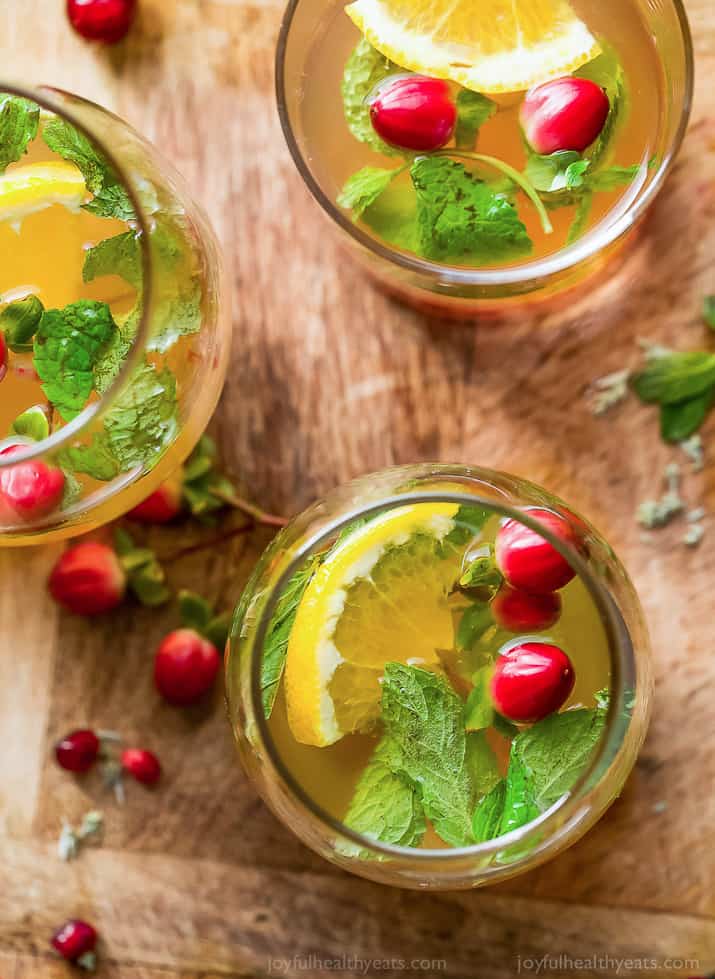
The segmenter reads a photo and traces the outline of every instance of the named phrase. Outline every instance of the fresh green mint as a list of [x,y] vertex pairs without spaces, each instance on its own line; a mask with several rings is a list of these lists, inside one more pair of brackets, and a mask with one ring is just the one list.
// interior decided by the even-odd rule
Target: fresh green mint
[[138,234],[130,231],[104,240],[86,251],[83,269],[83,282],[90,282],[101,276],[110,275],[119,275],[137,290],[141,288],[142,276],[141,247]]
[[61,450],[58,454],[58,461],[65,471],[83,474],[98,481],[107,482],[115,478],[120,472],[119,465],[108,444],[105,435],[101,433],[94,436],[89,444],[85,445],[81,444],[69,446]]
[[39,106],[29,100],[5,93],[0,93],[0,174],[4,173],[10,164],[19,161],[26,152],[29,144],[36,138],[38,130],[40,113]]
[[[426,830],[424,811],[417,786],[403,775],[395,773],[391,766],[391,760],[397,748],[390,741],[389,735],[385,735],[378,745],[357,784],[354,795],[344,820],[346,826],[371,839],[388,844],[409,847],[419,846]],[[361,848],[351,848],[358,856],[362,853]]]
[[497,759],[487,739],[486,730],[473,731],[466,734],[466,764],[475,793],[477,798],[482,798],[491,792],[500,780],[500,774]]
[[130,534],[124,528],[116,528],[114,537],[115,551],[126,574],[129,587],[139,601],[147,607],[156,607],[164,604],[171,599],[171,592],[168,586],[165,573],[155,554],[151,549],[137,546]]
[[631,386],[640,399],[645,402],[659,405],[661,413],[661,431],[663,439],[668,442],[679,442],[688,438],[698,430],[708,413],[715,399],[715,355],[705,351],[667,352],[657,356],[649,355],[644,369],[631,377]]
[[505,804],[506,780],[501,778],[493,787],[479,802],[475,810],[472,825],[473,836],[476,843],[486,842],[499,836],[501,822]]
[[464,610],[460,618],[456,634],[456,644],[458,649],[465,651],[471,651],[487,630],[493,627],[494,621],[492,613],[488,603],[484,602],[475,602]]
[[4,335],[7,346],[15,353],[25,353],[33,350],[33,338],[39,326],[44,310],[44,306],[37,296],[32,295],[10,303],[0,312],[0,330]]
[[183,627],[192,628],[214,645],[220,652],[225,648],[229,633],[231,618],[231,613],[216,613],[214,606],[202,597],[187,590],[182,590],[178,595],[180,617]]
[[442,840],[455,846],[464,846],[472,842],[471,820],[474,806],[474,792],[467,763],[467,749],[463,718],[463,703],[443,678],[433,673],[396,663],[388,663],[385,669],[382,688],[382,718],[390,747],[388,757],[391,770],[409,781],[418,791],[427,817]]
[[583,159],[577,151],[556,151],[549,155],[530,154],[528,159],[525,173],[537,191],[544,193],[554,193],[565,190],[572,190],[582,186],[584,182],[584,175],[590,166],[590,161]]
[[604,89],[609,100],[610,110],[603,128],[596,141],[587,151],[587,155],[593,167],[605,160],[613,144],[613,137],[617,129],[625,120],[628,108],[628,101],[625,74],[618,53],[611,46],[602,46],[602,54],[576,71],[575,76],[589,79]]
[[341,89],[343,101],[344,114],[349,130],[356,139],[367,144],[378,153],[389,156],[407,155],[383,141],[374,130],[370,118],[369,97],[380,83],[391,74],[398,73],[401,69],[371,46],[366,39],[362,38],[354,49],[345,66]]
[[321,555],[313,555],[306,564],[291,577],[280,597],[266,634],[261,665],[261,686],[264,715],[268,718],[272,711],[285,663],[289,639],[300,603],[307,588],[322,560]]
[[196,260],[190,242],[189,230],[183,215],[164,213],[155,217],[155,226],[150,237],[150,245],[159,282],[159,295],[153,311],[148,349],[163,354],[182,337],[198,333],[202,323],[202,305],[203,291],[201,266]]
[[461,89],[456,98],[457,120],[455,134],[455,143],[457,148],[470,150],[474,148],[479,130],[483,124],[495,114],[497,109],[496,103],[482,94],[466,89]]
[[94,388],[94,368],[101,354],[117,330],[107,303],[83,299],[69,305],[62,310],[45,310],[34,338],[34,365],[42,383],[43,392],[65,421],[71,420],[84,409]]
[[117,460],[121,471],[126,471],[136,466],[151,468],[175,438],[178,430],[176,383],[174,375],[166,368],[160,370],[146,362],[136,370],[126,388],[118,397],[105,416],[104,424],[108,446]]
[[347,181],[337,199],[338,205],[352,212],[354,222],[358,220],[366,209],[372,206],[383,193],[398,174],[402,172],[402,168],[398,169],[390,169],[371,167],[365,167],[351,176]]
[[567,244],[570,245],[580,238],[586,230],[592,212],[593,200],[593,193],[589,190],[585,190],[580,196],[576,205],[575,215],[568,232],[567,239]]
[[469,256],[477,261],[493,261],[513,258],[529,254],[534,247],[512,202],[502,195],[496,193],[484,182],[473,177],[462,164],[448,158],[435,156],[418,158],[411,167],[411,175],[417,195],[417,221],[421,255],[436,261]]
[[474,686],[469,695],[465,706],[464,717],[464,727],[469,732],[477,732],[485,730],[493,724],[495,712],[492,700],[489,691],[489,683],[493,669],[491,665],[487,665],[476,672],[473,677]]
[[56,117],[49,120],[43,127],[42,136],[48,147],[64,159],[74,163],[83,175],[88,191],[93,194],[93,199],[82,207],[97,216],[115,218],[125,222],[137,218],[127,192],[109,163],[83,134],[65,120]]

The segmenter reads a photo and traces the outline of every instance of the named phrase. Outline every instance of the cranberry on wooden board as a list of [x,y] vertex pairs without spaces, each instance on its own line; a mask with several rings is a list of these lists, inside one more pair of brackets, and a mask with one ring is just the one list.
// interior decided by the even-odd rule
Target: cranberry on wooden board
[[526,95],[520,109],[520,121],[528,143],[536,153],[545,155],[567,150],[582,152],[595,141],[603,129],[610,109],[609,100],[604,90],[591,80],[570,76],[548,81],[534,87]]
[[86,39],[112,44],[121,41],[127,34],[132,24],[137,8],[137,0],[67,0],[67,14],[71,24],[77,33]]
[[[575,572],[566,559],[541,535],[515,519],[509,518],[503,523],[498,532],[495,547],[497,565],[507,581],[514,588],[539,594],[551,593],[562,588],[574,578]],[[541,508],[528,508],[525,512],[563,542],[577,548],[580,542],[575,531],[569,522],[555,512]]]
[[521,723],[531,723],[542,719],[560,709],[571,694],[575,681],[575,673],[570,659],[560,647],[549,643],[532,641],[510,646],[498,656],[490,684],[490,692],[496,709],[509,720]]
[[94,950],[97,940],[97,933],[93,926],[84,921],[77,919],[72,919],[63,924],[52,936],[51,943],[57,952],[65,959],[72,962],[76,962],[81,958]]
[[122,769],[143,784],[151,785],[157,782],[161,774],[161,765],[155,754],[145,749],[125,749],[121,755],[121,761]]
[[219,652],[211,642],[201,636],[193,629],[183,628],[174,631],[165,637],[156,653],[154,674],[156,687],[166,701],[174,705],[185,706],[196,702],[212,687],[220,666],[221,658]]
[[182,512],[182,490],[180,481],[172,480],[163,484],[139,504],[127,513],[127,518],[141,523],[152,524],[165,524],[175,519]]
[[76,773],[84,773],[93,765],[99,755],[100,747],[100,740],[92,730],[86,729],[79,729],[69,733],[55,744],[55,754],[58,764],[64,769]]
[[106,544],[95,541],[87,541],[68,547],[59,558],[51,573],[48,585],[50,593],[57,602],[76,615],[93,616],[105,613],[119,606],[124,598],[127,582],[126,575],[114,550]]
[[452,136],[456,124],[457,112],[448,84],[442,80],[418,75],[405,75],[386,81],[379,89],[370,106],[370,115],[373,128],[385,142],[398,147],[420,151],[432,151],[444,146]]

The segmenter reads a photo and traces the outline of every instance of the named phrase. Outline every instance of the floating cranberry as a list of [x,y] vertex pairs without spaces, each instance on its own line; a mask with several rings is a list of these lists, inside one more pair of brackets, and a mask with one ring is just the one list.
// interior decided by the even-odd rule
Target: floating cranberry
[[85,616],[94,616],[110,611],[122,603],[126,589],[126,575],[113,549],[104,543],[93,541],[88,541],[71,546],[60,556],[49,578],[49,591],[57,602],[74,614]]
[[69,733],[55,745],[55,754],[58,764],[64,769],[76,773],[84,773],[93,765],[97,758],[100,750],[100,740],[92,730],[86,729],[79,729]]
[[68,961],[75,962],[94,950],[98,936],[96,930],[85,921],[74,919],[68,921],[55,932],[51,940],[51,944],[60,955]]
[[180,481],[174,480],[165,483],[127,514],[128,518],[141,523],[152,524],[165,524],[175,519],[182,512],[182,490]]
[[211,642],[201,636],[193,629],[183,628],[174,631],[165,637],[157,651],[155,661],[155,683],[162,696],[171,704],[182,706],[192,704],[202,697],[213,685],[221,660],[219,652]]
[[0,331],[0,381],[2,381],[6,375],[7,371],[8,357],[8,352],[4,334]]
[[557,593],[537,594],[511,588],[504,584],[492,601],[490,606],[495,622],[504,629],[514,633],[538,632],[550,628],[558,621],[561,611],[561,599]]
[[117,43],[125,37],[131,26],[136,12],[137,0],[67,0],[67,12],[70,22],[77,33],[86,39],[99,41],[110,44]]
[[609,100],[604,90],[590,80],[570,76],[551,80],[536,86],[526,94],[520,110],[520,121],[528,143],[537,153],[547,155],[559,151],[568,150],[582,152],[601,134],[610,108]]
[[457,118],[456,108],[447,82],[419,75],[405,75],[389,80],[380,87],[370,106],[370,115],[373,127],[380,137],[387,142],[398,147],[420,151],[432,151],[444,146],[452,136]]
[[[64,492],[65,476],[61,469],[50,465],[38,459],[34,459],[0,469],[0,519],[12,523],[30,523],[49,515],[59,506]],[[16,454],[29,446],[21,444],[15,444],[0,450],[0,456]]]
[[502,652],[497,659],[490,686],[492,699],[498,711],[509,720],[524,723],[538,721],[558,710],[566,701],[572,692],[575,680],[574,670],[570,659],[560,647],[550,644],[538,642],[525,642],[511,647]]
[[151,785],[157,782],[161,774],[161,766],[157,757],[150,751],[143,749],[125,749],[121,755],[121,761],[122,769],[143,784]]
[[[563,587],[573,579],[575,572],[568,562],[545,538],[516,519],[510,518],[503,523],[498,532],[495,548],[497,565],[508,582],[513,588],[539,594],[551,593]],[[528,508],[525,512],[563,542],[572,546],[579,546],[579,539],[571,524],[564,518],[552,511],[540,508]]]

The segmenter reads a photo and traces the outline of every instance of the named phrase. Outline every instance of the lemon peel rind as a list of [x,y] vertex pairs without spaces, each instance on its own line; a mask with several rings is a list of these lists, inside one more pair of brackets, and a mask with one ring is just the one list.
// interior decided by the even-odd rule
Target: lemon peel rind
[[[487,94],[502,94],[523,91],[552,78],[573,72],[599,55],[602,48],[583,22],[576,18],[558,38],[496,54],[482,55],[470,66],[464,65],[465,51],[463,45],[435,44],[431,35],[410,33],[390,16],[382,0],[356,0],[344,9],[370,44],[386,57],[404,69],[455,82],[468,89]],[[409,54],[405,49],[408,38]]]

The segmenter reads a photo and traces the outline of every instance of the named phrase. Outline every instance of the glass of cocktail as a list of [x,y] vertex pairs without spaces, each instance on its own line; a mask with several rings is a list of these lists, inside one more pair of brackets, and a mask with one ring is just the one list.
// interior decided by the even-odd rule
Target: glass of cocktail
[[204,213],[192,200],[180,177],[132,127],[99,106],[67,93],[45,89],[26,91],[0,82],[0,544],[24,544],[79,533],[119,516],[153,491],[190,452],[214,411],[226,370],[230,331],[218,245]]
[[290,151],[305,183],[353,253],[385,288],[427,309],[460,316],[554,297],[594,276],[619,249],[660,191],[683,137],[689,114],[693,80],[692,47],[681,0],[651,3],[646,0],[493,0],[489,3],[379,0],[292,0],[285,15],[277,53],[277,92],[280,116]]
[[245,767],[274,811],[307,845],[347,870],[384,882],[410,887],[451,888],[476,886],[523,872],[564,849],[589,829],[621,791],[646,731],[652,683],[648,638],[638,601],[624,569],[598,531],[553,496],[523,480],[483,469],[424,465],[384,471],[346,485],[295,519],[268,548],[245,591],[235,617],[226,665],[230,717]]

